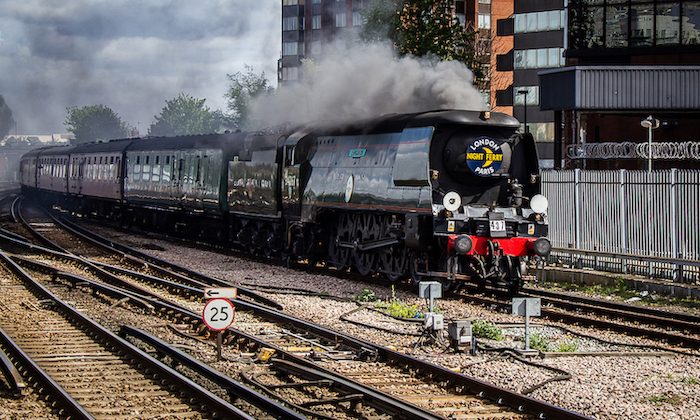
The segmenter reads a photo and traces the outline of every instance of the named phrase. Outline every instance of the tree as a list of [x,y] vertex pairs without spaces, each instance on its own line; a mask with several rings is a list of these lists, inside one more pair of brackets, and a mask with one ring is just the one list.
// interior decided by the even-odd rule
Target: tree
[[376,0],[361,12],[365,20],[360,36],[362,40],[371,42],[381,40],[384,35],[393,43],[396,50],[401,56],[410,55],[419,57],[428,56],[434,56],[441,60],[453,60],[463,62],[476,73],[479,71],[480,65],[475,54],[475,47],[476,31],[465,28],[453,14],[451,0]]
[[222,112],[210,110],[205,104],[206,99],[199,99],[180,93],[177,97],[171,100],[166,100],[166,105],[162,110],[160,116],[155,116],[156,122],[151,125],[149,129],[149,135],[154,136],[172,136],[196,134],[207,134],[211,133],[222,132],[225,124],[225,118]]
[[15,122],[12,116],[12,111],[6,103],[2,95],[0,95],[0,139],[1,139],[8,135],[15,124]]
[[75,138],[71,143],[76,144],[87,143],[97,141],[104,141],[112,139],[125,138],[128,134],[128,127],[114,111],[101,104],[99,105],[85,106],[81,108],[75,107],[71,107],[67,108],[68,115],[65,124],[69,132],[75,133]]
[[378,42],[383,42],[392,39],[395,23],[394,18],[397,14],[397,0],[375,0],[361,10],[360,13],[363,19],[363,23],[359,35],[360,40],[367,43]]
[[226,74],[229,81],[228,91],[225,95],[228,100],[228,108],[232,122],[239,127],[248,127],[255,124],[251,119],[249,106],[251,100],[265,93],[271,93],[274,89],[266,78],[263,71],[259,76],[254,73],[252,66],[245,65],[246,73],[238,72],[232,75]]

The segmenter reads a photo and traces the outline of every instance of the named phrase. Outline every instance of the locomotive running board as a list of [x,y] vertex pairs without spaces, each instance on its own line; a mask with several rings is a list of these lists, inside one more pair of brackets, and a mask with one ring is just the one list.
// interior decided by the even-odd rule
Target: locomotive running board
[[351,242],[345,242],[336,240],[336,243],[339,247],[344,248],[354,249],[358,251],[369,251],[381,248],[388,247],[401,243],[398,239],[394,238],[386,238],[384,239],[362,242],[357,241]]

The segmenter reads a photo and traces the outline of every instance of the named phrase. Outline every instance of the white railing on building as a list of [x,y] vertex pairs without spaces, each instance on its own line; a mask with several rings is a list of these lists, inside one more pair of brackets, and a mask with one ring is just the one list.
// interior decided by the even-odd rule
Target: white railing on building
[[550,239],[555,250],[553,258],[569,258],[570,263],[578,266],[623,273],[631,273],[671,279],[680,282],[700,283],[700,171],[675,169],[654,171],[588,171],[578,169],[567,171],[542,171],[542,191],[549,199]]

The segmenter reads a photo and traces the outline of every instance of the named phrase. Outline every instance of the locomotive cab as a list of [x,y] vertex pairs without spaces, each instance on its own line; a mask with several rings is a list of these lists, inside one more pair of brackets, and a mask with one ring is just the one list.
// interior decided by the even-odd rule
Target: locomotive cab
[[487,126],[489,118],[482,113],[480,118],[485,124],[440,127],[441,132],[434,137],[431,150],[433,233],[445,254],[438,264],[439,277],[447,287],[456,280],[513,292],[521,288],[524,266],[521,257],[548,254],[551,247],[545,237],[547,233],[546,199],[540,195],[540,179],[533,135],[516,133],[517,125],[500,115],[501,123]]

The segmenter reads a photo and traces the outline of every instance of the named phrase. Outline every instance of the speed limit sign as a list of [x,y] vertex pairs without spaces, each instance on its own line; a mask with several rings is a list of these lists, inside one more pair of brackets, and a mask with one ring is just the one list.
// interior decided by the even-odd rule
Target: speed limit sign
[[221,298],[216,298],[208,301],[203,310],[203,318],[204,322],[209,329],[216,331],[220,331],[224,330],[230,326],[234,318],[235,310],[232,304],[229,300]]

